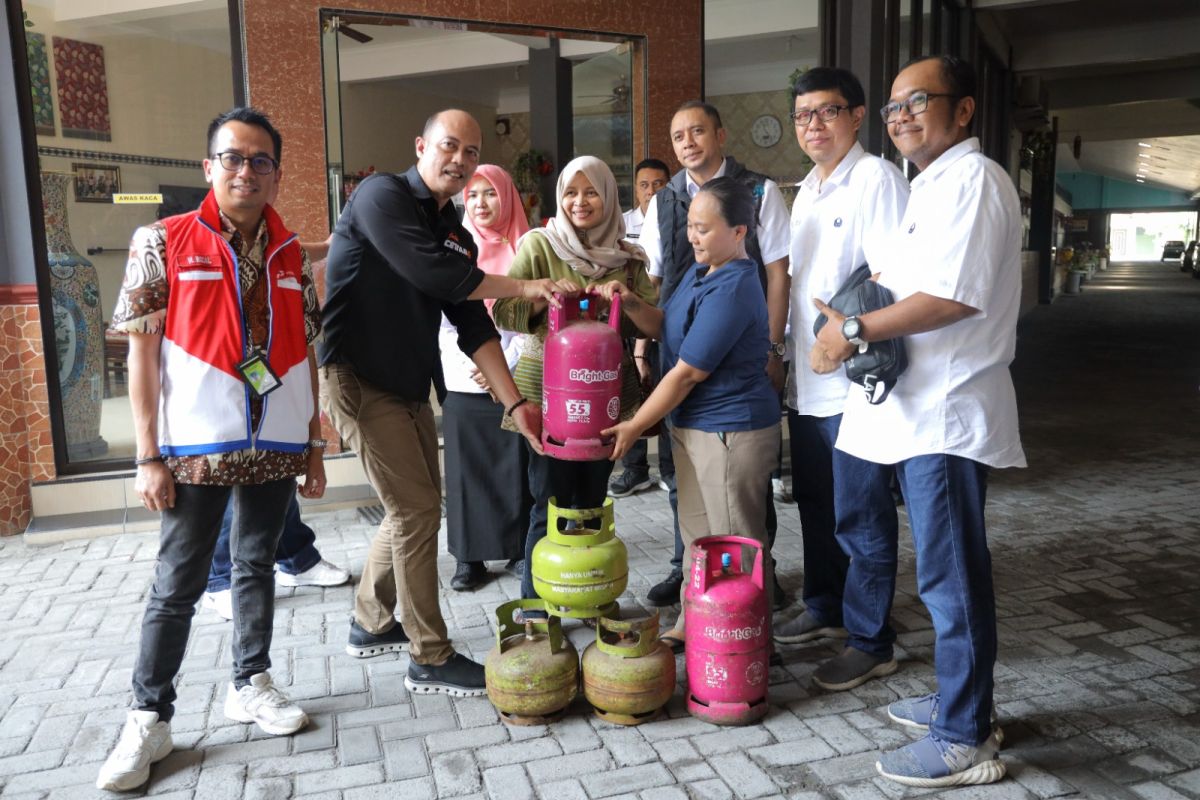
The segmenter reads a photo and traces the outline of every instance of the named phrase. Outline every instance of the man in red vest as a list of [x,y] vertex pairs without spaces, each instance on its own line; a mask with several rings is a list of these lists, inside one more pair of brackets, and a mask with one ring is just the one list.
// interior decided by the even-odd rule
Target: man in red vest
[[266,116],[251,108],[235,108],[210,123],[204,173],[212,189],[198,210],[140,228],[133,235],[125,278],[113,317],[113,328],[129,333],[130,394],[137,448],[135,489],[147,509],[163,514],[158,559],[133,670],[133,702],[119,740],[96,780],[99,789],[130,790],[148,781],[150,766],[172,750],[170,723],[176,695],[173,683],[183,658],[196,605],[203,593],[223,513],[232,494],[236,517],[231,535],[233,608],[232,675],[223,707],[227,719],[256,724],[270,735],[292,734],[307,724],[307,715],[273,685],[269,674],[274,592],[274,556],[298,476],[303,497],[320,497],[325,485],[312,343],[322,326],[308,258],[269,203],[280,181],[281,137]]

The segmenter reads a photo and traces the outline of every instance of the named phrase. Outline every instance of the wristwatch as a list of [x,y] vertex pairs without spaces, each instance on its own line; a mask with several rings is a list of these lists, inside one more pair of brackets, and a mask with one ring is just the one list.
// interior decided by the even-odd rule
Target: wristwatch
[[310,439],[306,445],[308,449],[326,449],[328,445],[328,440],[321,438],[314,439]]
[[771,342],[769,350],[769,355],[782,359],[786,354],[786,344],[783,342]]
[[862,327],[859,319],[855,316],[849,316],[844,319],[841,329],[842,335],[846,338],[848,342],[860,349],[864,348],[868,343],[861,338],[862,331]]

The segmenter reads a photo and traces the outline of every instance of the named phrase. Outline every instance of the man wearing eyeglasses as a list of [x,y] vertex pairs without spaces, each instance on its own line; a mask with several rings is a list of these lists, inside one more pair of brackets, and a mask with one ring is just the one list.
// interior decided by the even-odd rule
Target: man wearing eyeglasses
[[[827,690],[842,691],[898,669],[892,646],[896,635],[887,622],[895,584],[897,517],[890,493],[891,468],[864,461],[834,450],[846,396],[852,386],[842,370],[818,374],[802,364],[790,372],[786,396],[794,496],[800,515],[804,557],[803,614],[774,628],[774,639],[781,643],[802,643],[824,638],[849,638],[843,651],[814,670],[813,683]],[[896,227],[908,201],[908,183],[894,164],[866,153],[856,138],[866,112],[864,90],[856,77],[845,69],[818,67],[804,72],[792,86],[793,112],[797,141],[815,165],[799,186],[792,210],[790,260],[790,334],[793,353],[808,354],[814,343],[813,326],[818,313],[810,298],[832,296],[858,266],[882,262],[887,238]],[[842,494],[873,494],[880,516],[872,519],[834,514]],[[858,547],[852,562],[839,541],[846,537],[875,537],[874,525],[881,525],[890,533],[877,548]]]
[[307,715],[274,686],[269,675],[274,603],[274,562],[287,508],[297,492],[295,476],[303,476],[302,496],[320,497],[325,483],[312,342],[322,329],[310,266],[302,247],[269,204],[280,179],[281,137],[266,116],[251,108],[236,108],[214,119],[208,128],[209,156],[203,161],[205,178],[213,187],[199,209],[140,228],[134,233],[124,281],[111,325],[129,334],[130,395],[137,449],[135,490],[147,509],[162,513],[158,558],[133,669],[133,704],[118,742],[98,775],[97,786],[109,790],[130,790],[148,781],[150,765],[166,757],[172,749],[170,726],[176,695],[173,683],[182,662],[197,601],[203,593],[224,510],[232,494],[236,517],[231,535],[233,608],[232,679],[224,696],[224,716],[238,722],[253,722],[270,735],[290,735],[307,724]]
[[[883,116],[896,147],[922,171],[914,181],[907,209],[878,266],[880,283],[890,288],[898,302],[881,310],[846,319],[816,300],[831,319],[817,338],[811,361],[820,372],[837,369],[859,341],[872,342],[905,336],[910,364],[885,402],[872,406],[861,392],[849,394],[836,447],[862,460],[895,467],[902,488],[915,546],[918,589],[934,625],[937,692],[891,703],[888,716],[901,724],[928,730],[927,737],[883,755],[876,766],[881,775],[906,785],[932,787],[985,783],[1002,779],[1006,769],[998,757],[1000,735],[992,716],[997,635],[991,564],[983,519],[988,469],[1025,466],[1009,364],[1013,358],[1020,297],[1021,214],[1017,192],[1003,168],[983,155],[969,128],[975,108],[975,74],[970,65],[950,55],[913,61],[896,76]],[[881,513],[878,502],[862,494],[852,512],[868,516]]]
[[438,345],[442,314],[457,328],[459,349],[473,359],[505,410],[536,452],[540,453],[541,416],[537,406],[522,401],[482,298],[518,297],[557,304],[553,293],[578,291],[550,280],[523,281],[482,272],[476,264],[477,248],[450,200],[463,192],[479,165],[481,134],[477,121],[465,111],[450,109],[432,115],[415,141],[417,164],[402,174],[378,173],[363,180],[352,194],[334,229],[327,261],[327,295],[323,313],[325,336],[319,351],[326,407],[336,428],[357,453],[386,513],[371,544],[357,592],[346,652],[364,658],[409,649],[411,658],[404,681],[410,692],[473,696],[485,693],[484,668],[452,649],[440,605],[436,564],[441,496],[438,437],[430,400],[431,386],[441,400],[446,396]]

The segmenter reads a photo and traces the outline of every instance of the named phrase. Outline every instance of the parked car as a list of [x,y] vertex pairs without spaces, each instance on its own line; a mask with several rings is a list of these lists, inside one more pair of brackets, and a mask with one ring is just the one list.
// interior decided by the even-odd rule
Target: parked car
[[1165,243],[1160,261],[1165,261],[1168,259],[1180,259],[1184,256],[1185,245],[1183,241],[1179,240],[1172,240]]
[[1198,241],[1194,240],[1188,244],[1183,257],[1181,269],[1187,272],[1190,272],[1193,278],[1200,279],[1200,258],[1197,258]]

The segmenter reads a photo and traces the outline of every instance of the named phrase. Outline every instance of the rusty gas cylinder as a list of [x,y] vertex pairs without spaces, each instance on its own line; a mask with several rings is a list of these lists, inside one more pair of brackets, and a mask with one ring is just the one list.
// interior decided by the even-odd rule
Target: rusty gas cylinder
[[545,724],[558,718],[578,693],[579,673],[579,658],[577,650],[563,634],[560,620],[553,616],[537,620],[525,619],[523,623],[514,622],[514,613],[517,609],[546,613],[546,604],[540,599],[527,599],[506,602],[497,608],[497,644],[488,654],[485,664],[485,683],[488,697],[506,723],[516,725]]
[[599,718],[616,724],[636,725],[656,719],[675,690],[676,672],[675,656],[668,646],[658,640],[659,616],[656,611],[651,617],[627,621],[602,617],[597,619],[597,638],[584,650],[582,661],[584,694]]

